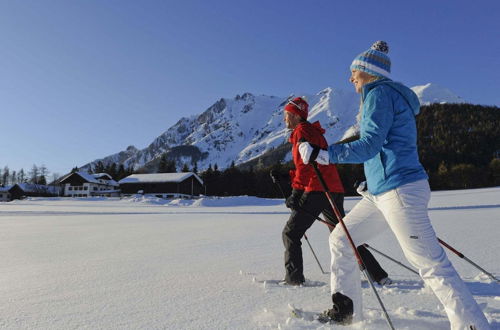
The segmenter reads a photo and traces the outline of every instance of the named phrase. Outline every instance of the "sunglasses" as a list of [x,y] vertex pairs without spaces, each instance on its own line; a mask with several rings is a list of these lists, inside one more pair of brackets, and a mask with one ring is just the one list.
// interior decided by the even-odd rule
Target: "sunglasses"
[[290,104],[291,104],[298,108],[300,111],[304,111],[302,107],[302,105],[299,105],[291,100],[287,103]]

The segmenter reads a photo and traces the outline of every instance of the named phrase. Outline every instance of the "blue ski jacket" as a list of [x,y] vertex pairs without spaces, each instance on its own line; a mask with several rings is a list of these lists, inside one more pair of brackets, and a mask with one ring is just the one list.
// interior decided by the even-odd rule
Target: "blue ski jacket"
[[419,113],[420,105],[418,98],[412,90],[400,83],[394,82],[386,77],[363,86],[361,95],[362,101],[362,115],[360,123],[360,139],[346,144],[335,144],[328,146],[329,155],[331,163],[364,163],[364,170],[367,181],[369,192],[375,195],[394,189],[405,184],[428,178],[426,173],[419,160],[417,150],[417,134],[415,116]]

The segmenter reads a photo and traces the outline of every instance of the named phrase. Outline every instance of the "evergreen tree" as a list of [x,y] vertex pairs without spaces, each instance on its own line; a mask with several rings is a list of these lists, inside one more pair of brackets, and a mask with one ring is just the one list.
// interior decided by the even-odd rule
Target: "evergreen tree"
[[[49,171],[48,170],[44,164],[42,164],[39,168],[39,177],[37,181],[38,183],[41,181],[45,182],[45,183],[42,184],[47,184],[46,183],[46,176],[47,176]],[[40,178],[43,177],[43,180]],[[40,183],[41,184],[43,183]]]
[[166,156],[166,154],[163,154],[160,159],[158,171],[158,173],[167,173],[168,171],[168,160]]
[[491,177],[490,180],[489,185],[494,186],[500,186],[500,158],[496,158],[491,161],[489,165],[489,169],[491,173]]
[[118,181],[126,177],[127,176],[126,171],[123,164],[120,164],[118,168],[116,179],[116,181]]
[[34,164],[29,174],[30,176],[29,182],[35,184],[37,183],[39,176],[39,171],[38,167]]
[[170,160],[167,165],[167,170],[168,172],[166,173],[176,173],[177,171],[177,166],[175,160]]
[[129,166],[126,170],[126,174],[125,177],[126,177],[134,173],[134,169],[133,166]]
[[188,166],[187,163],[184,163],[183,168],[182,166],[181,172],[185,173],[190,171]]
[[111,163],[108,167],[106,171],[112,178],[116,178],[117,174],[117,164],[115,163]]
[[169,160],[166,155],[167,154],[163,154],[160,160],[158,172],[161,173],[173,173],[177,172],[175,160]]
[[44,175],[40,175],[36,183],[41,185],[45,185],[47,184],[46,177]]

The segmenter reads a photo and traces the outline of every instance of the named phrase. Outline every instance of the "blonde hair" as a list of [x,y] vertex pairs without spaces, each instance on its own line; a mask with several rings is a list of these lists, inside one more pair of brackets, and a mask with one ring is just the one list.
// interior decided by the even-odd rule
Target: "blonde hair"
[[[361,120],[362,116],[363,108],[363,100],[361,95],[360,97],[360,101],[358,113],[356,116],[356,122],[359,124]],[[370,75],[370,78],[368,82],[369,83],[376,81],[383,78],[384,77],[378,76]]]

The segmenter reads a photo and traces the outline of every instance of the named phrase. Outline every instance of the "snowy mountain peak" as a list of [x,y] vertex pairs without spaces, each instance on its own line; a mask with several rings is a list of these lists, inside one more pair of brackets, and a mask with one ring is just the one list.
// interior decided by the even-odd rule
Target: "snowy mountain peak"
[[[184,117],[158,137],[148,146],[140,151],[132,145],[124,151],[90,163],[85,166],[101,161],[105,164],[115,162],[137,169],[146,166],[154,170],[154,163],[164,154],[176,161],[179,169],[185,164],[191,167],[195,161],[199,170],[205,169],[210,165],[217,164],[220,169],[226,168],[234,161],[236,165],[252,160],[278,147],[287,141],[289,132],[284,125],[283,116],[283,107],[290,98],[303,95],[309,102],[309,115],[308,120],[312,122],[319,121],[326,130],[325,136],[330,144],[355,134],[358,130],[356,116],[359,111],[359,95],[352,90],[348,91],[327,87],[317,93],[306,95],[299,93],[283,97],[256,95],[247,92],[232,98],[221,98],[199,115]],[[439,102],[460,103],[465,102],[447,89],[433,84],[412,87],[418,96],[422,105]]]
[[428,105],[434,103],[464,103],[465,101],[460,97],[455,94],[448,89],[440,86],[436,84],[428,83],[424,85],[415,86],[411,88],[417,95],[422,105]]

